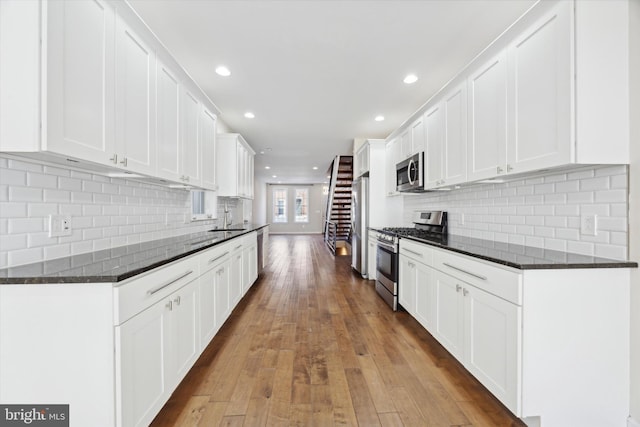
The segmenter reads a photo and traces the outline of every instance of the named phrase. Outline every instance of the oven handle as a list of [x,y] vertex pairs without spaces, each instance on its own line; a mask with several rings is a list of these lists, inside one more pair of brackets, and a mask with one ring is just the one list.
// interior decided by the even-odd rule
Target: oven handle
[[395,254],[396,253],[398,252],[395,246],[384,243],[380,241],[377,242],[378,246],[391,252]]

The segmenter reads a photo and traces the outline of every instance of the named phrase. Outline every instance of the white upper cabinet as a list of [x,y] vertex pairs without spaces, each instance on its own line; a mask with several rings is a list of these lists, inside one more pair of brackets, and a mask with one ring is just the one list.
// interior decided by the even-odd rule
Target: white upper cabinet
[[180,98],[180,84],[173,72],[160,61],[158,61],[157,74],[157,127],[158,149],[157,175],[166,179],[176,181],[180,181],[180,169],[182,153],[180,147],[180,118],[179,114]]
[[424,118],[420,117],[414,121],[411,126],[411,149],[409,154],[407,157],[425,151],[425,133]]
[[47,2],[43,11],[46,15],[46,35],[47,51],[45,67],[46,91],[46,130],[42,143],[43,150],[104,164],[110,163],[115,149],[114,126],[114,74],[111,67],[114,63],[114,33],[115,13],[113,9],[101,1],[63,1]]
[[474,71],[468,78],[469,97],[468,102],[469,115],[468,154],[468,179],[472,181],[493,177],[505,173],[507,136],[506,127],[506,85],[506,52],[501,52]]
[[156,162],[156,88],[155,84],[156,68],[156,56],[150,45],[131,29],[119,15],[116,18],[116,74],[115,78],[116,92],[116,141],[115,148],[112,158],[117,165],[138,173],[154,174]]
[[200,110],[201,106],[197,98],[192,93],[187,90],[183,90],[182,95],[182,112],[181,116],[182,130],[181,148],[182,154],[182,159],[180,179],[189,185],[200,186],[202,178],[201,165],[201,147],[199,127]]
[[437,187],[442,183],[443,171],[443,156],[445,140],[444,125],[444,115],[441,102],[425,113],[424,117],[426,132],[426,137],[425,172],[425,187],[430,188]]
[[397,190],[397,181],[396,167],[397,163],[401,161],[401,139],[397,138],[391,140],[386,143],[385,152],[385,171],[386,193],[387,196],[395,196],[400,194]]
[[203,107],[200,121],[202,153],[201,165],[202,169],[202,187],[214,191],[217,189],[216,178],[216,127],[217,119],[215,115]]
[[448,185],[457,184],[467,180],[467,167],[466,163],[467,155],[467,91],[466,85],[462,84],[455,88],[444,97],[445,132],[443,158],[443,168],[442,185]]
[[216,144],[216,170],[218,186],[218,196],[227,197],[239,197],[253,199],[254,162],[254,157],[255,153],[241,135],[237,134],[218,134]]
[[74,166],[101,173],[129,171],[148,176],[191,186],[203,186],[202,147],[200,125],[202,109],[216,111],[215,106],[197,87],[182,68],[148,29],[126,2],[61,0],[36,2],[2,2],[0,20],[3,30],[0,49],[3,71],[0,75],[0,107],[11,112],[0,117],[0,150],[65,164],[72,160]]
[[508,64],[508,142],[506,171],[516,173],[520,171],[534,170],[573,162],[574,139],[572,129],[572,87],[573,71],[572,52],[573,40],[570,15],[572,11],[571,2],[561,2],[558,6],[538,20],[511,43],[507,48]]

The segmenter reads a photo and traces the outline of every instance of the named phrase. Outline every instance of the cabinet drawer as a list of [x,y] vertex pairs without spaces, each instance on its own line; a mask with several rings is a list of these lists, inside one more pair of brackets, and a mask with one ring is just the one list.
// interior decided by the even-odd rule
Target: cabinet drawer
[[199,256],[193,256],[153,270],[143,276],[124,283],[114,289],[114,321],[117,326],[188,283],[199,277]]
[[200,270],[201,274],[203,274],[220,264],[229,255],[231,251],[231,246],[234,242],[226,242],[215,246],[205,251],[199,255]]
[[433,255],[434,249],[430,246],[426,244],[420,243],[406,239],[400,239],[400,254],[404,255],[415,260],[427,265],[432,265]]
[[458,279],[473,285],[485,291],[518,305],[522,305],[522,274],[512,270],[501,267],[495,264],[476,260],[467,256],[461,255],[455,253],[433,248],[433,267],[441,271]]

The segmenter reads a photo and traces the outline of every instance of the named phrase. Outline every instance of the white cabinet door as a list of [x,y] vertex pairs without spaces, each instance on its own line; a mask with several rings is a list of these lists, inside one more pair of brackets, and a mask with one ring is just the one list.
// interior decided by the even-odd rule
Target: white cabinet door
[[241,298],[244,280],[243,275],[243,252],[241,248],[231,254],[231,261],[230,284],[229,298],[231,310],[236,305]]
[[84,1],[56,1],[47,3],[46,38],[47,53],[46,58],[46,126],[47,134],[42,143],[45,150],[103,164],[111,164],[115,148],[114,125],[114,74],[112,66],[114,62],[114,34],[115,12],[110,6],[99,0]]
[[367,254],[368,258],[367,266],[368,276],[368,280],[376,280],[377,264],[377,233],[370,231],[370,236],[368,240],[368,250]]
[[181,148],[182,156],[182,160],[180,177],[182,181],[190,185],[201,186],[201,148],[199,127],[200,109],[200,104],[197,98],[193,94],[186,90],[182,91],[182,112],[181,116],[182,132]]
[[419,117],[411,126],[411,146],[410,155],[413,155],[417,153],[425,151],[425,137],[426,139],[425,130],[425,126],[424,117]]
[[228,260],[215,269],[216,280],[215,285],[215,307],[216,327],[219,329],[225,322],[230,312],[229,292],[230,282],[230,268],[231,262]]
[[514,40],[508,48],[509,78],[508,101],[509,133],[507,153],[507,172],[523,172],[571,163],[573,159],[574,136],[572,131],[573,115],[572,109],[573,99],[572,89],[573,69],[572,54],[573,44],[571,22],[571,16],[573,5],[569,2],[560,2],[556,7]]
[[416,262],[403,255],[400,255],[400,262],[398,284],[398,301],[406,311],[415,317],[416,295],[416,283],[417,279]]
[[216,272],[219,266],[215,266],[214,268],[201,275],[199,279],[199,291],[200,343],[200,348],[204,349],[214,337],[219,325],[216,322],[215,310],[216,306],[215,302],[216,282],[217,277]]
[[519,414],[520,391],[519,387],[520,363],[521,356],[520,352],[521,308],[516,305],[467,284],[463,284],[464,306],[464,354],[464,365],[491,393],[514,413]]
[[156,61],[155,53],[144,40],[140,37],[118,16],[116,22],[116,75],[115,79],[116,89],[116,147],[115,152],[117,165],[136,172],[154,175],[156,167],[156,149],[155,122],[156,112],[155,83]]
[[399,137],[399,156],[396,163],[401,161],[411,156],[412,152],[412,142],[410,129],[406,129]]
[[470,75],[468,79],[469,130],[468,139],[468,179],[472,181],[489,178],[505,173],[507,136],[506,107],[507,82],[506,73],[507,69],[505,52],[501,52]]
[[170,387],[166,375],[165,364],[171,351],[170,342],[170,300],[163,300],[125,322],[115,328],[116,338],[116,354],[120,357],[117,365],[116,382],[120,383],[120,396],[118,396],[118,426],[148,426],[165,403],[167,391]]
[[216,142],[216,172],[218,176],[217,182],[219,187],[218,196],[233,197],[253,198],[254,160],[254,152],[240,134],[218,134]]
[[180,117],[179,113],[180,95],[180,85],[179,81],[168,67],[158,61],[157,76],[157,130],[158,152],[157,175],[175,181],[180,181],[180,176],[182,157],[180,141]]
[[448,94],[444,99],[443,104],[445,120],[445,130],[443,161],[443,185],[451,185],[461,183],[467,181],[467,99],[466,95],[467,91],[466,84],[461,84]]
[[400,147],[401,143],[399,138],[397,138],[388,142],[385,148],[385,158],[386,172],[385,176],[386,182],[386,196],[394,196],[400,194],[397,190],[397,183],[396,166],[399,161],[400,155]]
[[243,270],[242,275],[243,277],[242,294],[243,296],[253,284],[257,278],[257,243],[255,243],[250,245],[243,250]]
[[217,120],[215,115],[205,109],[202,109],[201,120],[200,120],[202,152],[202,159],[201,163],[202,171],[202,186],[206,189],[213,190],[217,190],[216,179],[216,126]]
[[432,327],[435,316],[435,300],[436,290],[433,275],[433,270],[427,265],[420,263],[415,263],[416,267],[416,299],[415,318],[428,330],[432,330]]
[[444,347],[457,359],[462,360],[464,354],[462,349],[464,344],[463,327],[463,311],[462,286],[457,279],[436,270],[434,270],[433,274],[435,289],[435,310],[433,334]]
[[443,158],[445,139],[445,131],[444,127],[445,123],[445,118],[443,112],[442,104],[440,103],[425,113],[426,145],[426,151],[425,158],[426,168],[425,187],[430,188],[438,187],[443,183]]
[[194,280],[176,292],[171,297],[172,304],[171,327],[171,337],[173,358],[170,367],[170,376],[166,375],[172,386],[177,385],[184,377],[195,362],[200,353],[199,336],[198,281]]

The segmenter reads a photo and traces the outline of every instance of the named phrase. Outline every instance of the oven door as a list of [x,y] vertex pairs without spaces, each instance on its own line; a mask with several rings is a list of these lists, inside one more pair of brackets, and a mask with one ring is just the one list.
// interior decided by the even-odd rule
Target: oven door
[[384,285],[393,295],[397,295],[396,287],[398,276],[398,255],[397,248],[393,245],[386,244],[378,241],[377,248],[377,252],[376,256],[377,266],[376,279]]

